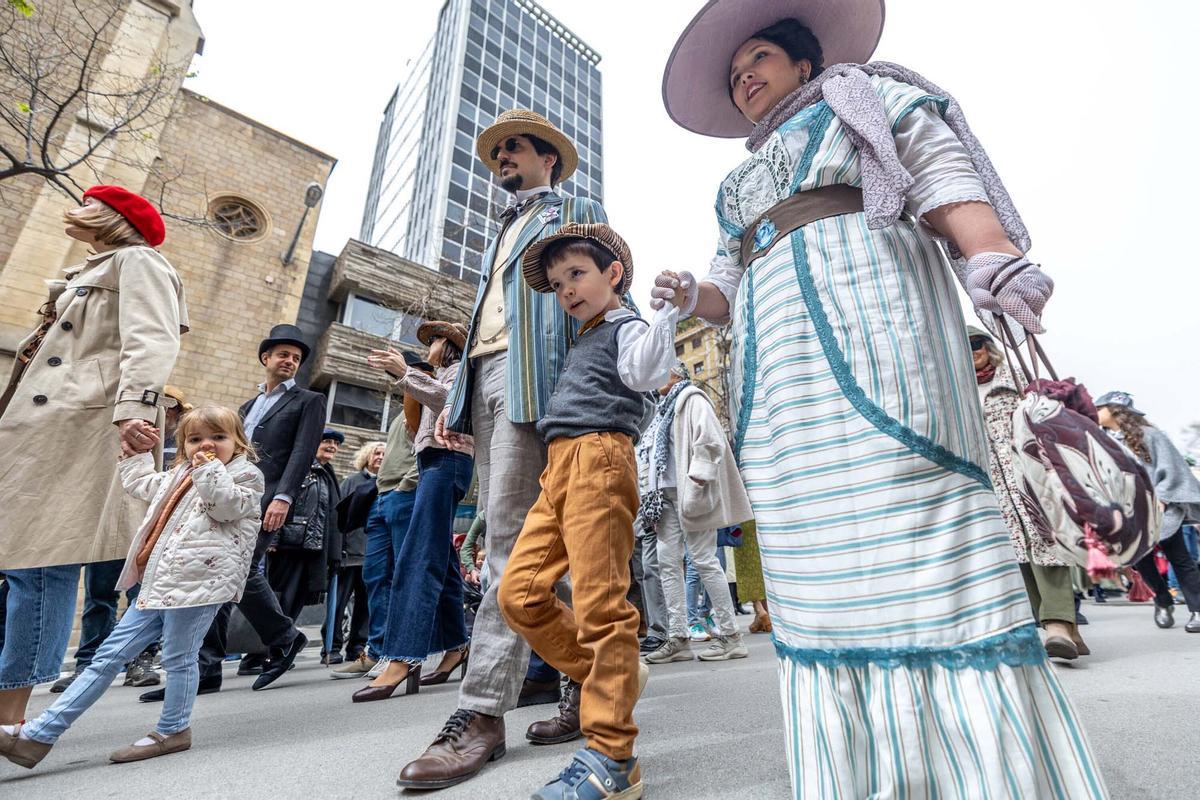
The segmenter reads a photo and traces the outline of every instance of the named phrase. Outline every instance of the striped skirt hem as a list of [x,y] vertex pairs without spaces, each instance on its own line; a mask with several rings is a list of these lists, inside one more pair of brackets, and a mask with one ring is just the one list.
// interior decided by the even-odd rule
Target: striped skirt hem
[[1031,625],[973,645],[939,651],[905,652],[862,652],[810,651],[778,645],[781,689],[788,740],[788,759],[795,799],[858,800],[865,798],[906,798],[910,800],[968,800],[1001,799],[1078,800],[1108,796],[1073,711],[1039,645],[1036,653],[1029,648]]

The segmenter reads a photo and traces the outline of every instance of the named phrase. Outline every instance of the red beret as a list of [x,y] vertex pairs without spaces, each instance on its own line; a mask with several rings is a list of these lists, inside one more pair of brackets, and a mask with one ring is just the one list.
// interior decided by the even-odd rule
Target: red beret
[[151,247],[158,247],[165,240],[165,227],[161,215],[148,200],[122,187],[114,185],[96,185],[84,192],[84,198],[94,197],[112,208],[127,220],[142,236]]

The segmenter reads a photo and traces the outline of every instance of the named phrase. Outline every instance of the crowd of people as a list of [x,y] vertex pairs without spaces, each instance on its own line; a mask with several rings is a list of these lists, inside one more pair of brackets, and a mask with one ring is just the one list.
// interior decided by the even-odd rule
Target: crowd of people
[[[735,616],[752,601],[755,630],[771,634],[779,663],[788,763],[795,797],[940,796],[1105,797],[1104,779],[1048,659],[1086,657],[1079,597],[1145,588],[1160,628],[1174,625],[1173,581],[1191,613],[1185,630],[1200,633],[1200,585],[1193,522],[1200,521],[1200,486],[1185,459],[1122,391],[1096,398],[1096,420],[1146,468],[1165,511],[1158,549],[1114,582],[1094,584],[1037,530],[1013,458],[1013,417],[1025,383],[996,344],[997,324],[1037,334],[1053,281],[1026,258],[1030,236],[956,100],[919,75],[895,64],[868,63],[884,21],[881,2],[712,0],[678,39],[663,80],[667,113],[684,128],[710,136],[746,136],[750,156],[721,183],[717,205],[719,244],[707,276],[660,271],[647,320],[629,297],[635,257],[597,202],[557,191],[578,163],[571,139],[534,111],[506,110],[477,138],[476,153],[511,199],[488,251],[470,325],[430,319],[416,333],[426,353],[384,348],[362,354],[404,406],[382,440],[357,451],[352,474],[339,481],[332,465],[344,435],[325,426],[325,398],[295,383],[311,348],[295,325],[275,325],[257,348],[264,380],[238,410],[190,403],[168,382],[189,318],[180,276],[157,250],[166,230],[151,202],[119,186],[95,186],[64,217],[67,234],[95,252],[52,285],[0,403],[0,443],[12,455],[0,478],[6,508],[0,545],[6,615],[0,659],[0,756],[32,769],[121,671],[134,686],[166,682],[139,699],[163,704],[155,730],[110,756],[123,763],[189,750],[196,695],[219,692],[235,619],[238,642],[256,641],[236,667],[260,691],[283,679],[309,641],[295,623],[306,605],[328,608],[320,657],[334,679],[362,679],[352,702],[380,701],[460,678],[455,707],[428,747],[400,770],[399,787],[431,790],[467,781],[507,752],[505,713],[521,705],[557,701],[557,711],[524,734],[536,746],[585,740],[533,799],[639,798],[644,788],[633,712],[654,666],[696,658],[714,663],[750,655]],[[731,328],[731,418],[724,421],[675,357],[675,326],[688,315]],[[84,622],[73,671],[61,676],[83,569]],[[455,536],[455,518],[475,479],[478,514],[466,535]],[[952,279],[963,284],[987,329],[964,326]],[[58,697],[32,721],[25,717],[31,689],[47,682]],[[736,559],[736,588],[726,579],[726,552]]]

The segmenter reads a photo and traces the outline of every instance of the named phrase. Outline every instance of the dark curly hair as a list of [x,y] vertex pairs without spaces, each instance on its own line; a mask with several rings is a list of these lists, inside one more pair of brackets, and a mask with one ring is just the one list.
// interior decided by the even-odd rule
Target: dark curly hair
[[[757,39],[769,42],[781,48],[793,62],[807,60],[812,64],[811,80],[823,71],[823,51],[817,38],[810,29],[796,18],[784,18],[754,33],[747,40]],[[729,95],[732,103],[734,87],[730,86]]]
[[1142,462],[1149,464],[1151,460],[1149,452],[1144,440],[1144,428],[1149,427],[1154,427],[1148,420],[1132,412],[1123,406],[1115,405],[1106,406],[1116,422],[1123,436],[1123,442]]

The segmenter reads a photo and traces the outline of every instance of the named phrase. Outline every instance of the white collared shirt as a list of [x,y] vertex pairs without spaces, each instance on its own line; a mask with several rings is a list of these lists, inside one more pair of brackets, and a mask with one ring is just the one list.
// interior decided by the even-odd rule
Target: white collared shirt
[[[621,326],[618,332],[618,375],[629,388],[639,392],[656,391],[668,382],[671,368],[676,364],[674,338],[679,311],[675,306],[668,304],[655,312],[651,321],[646,325],[629,324]],[[610,323],[635,314],[629,309],[623,307],[606,312],[605,320]]]
[[[252,440],[254,431],[273,406],[289,391],[296,385],[295,379],[289,379],[277,385],[269,392],[267,392],[265,383],[258,385],[259,394],[249,409],[243,422],[243,426],[248,439]],[[291,496],[285,493],[277,493],[273,499],[283,500],[290,504],[292,500]]]

